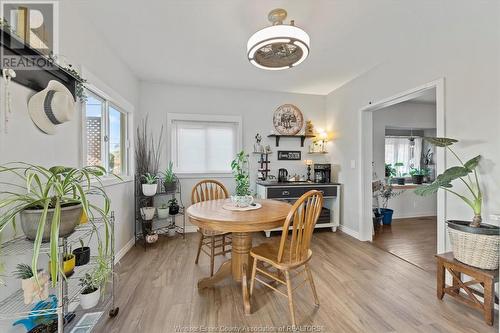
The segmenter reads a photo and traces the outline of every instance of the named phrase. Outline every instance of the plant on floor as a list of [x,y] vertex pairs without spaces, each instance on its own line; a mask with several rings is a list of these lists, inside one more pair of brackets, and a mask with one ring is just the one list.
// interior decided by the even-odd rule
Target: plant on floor
[[[483,196],[480,186],[478,176],[476,169],[481,159],[480,154],[465,162],[459,157],[451,147],[454,144],[459,140],[449,138],[429,137],[423,139],[436,146],[445,148],[456,158],[460,165],[451,167],[446,170],[441,174],[437,176],[434,182],[428,185],[417,188],[414,193],[422,196],[429,195],[437,192],[440,188],[458,197],[470,207],[474,214],[470,227],[479,227],[482,221],[481,212]],[[462,194],[450,189],[453,188],[452,181],[459,180],[466,186],[469,195]]]
[[[15,225],[16,217],[20,213],[22,228],[28,238],[34,240],[32,263],[33,268],[37,267],[42,241],[50,241],[50,272],[53,286],[57,281],[57,274],[61,265],[58,254],[59,238],[69,235],[80,222],[82,211],[89,217],[92,224],[92,218],[96,216],[102,217],[105,229],[104,240],[98,234],[98,243],[108,251],[110,238],[108,214],[110,209],[110,201],[102,185],[101,178],[105,173],[105,169],[97,166],[91,166],[80,168],[57,166],[49,168],[20,162],[0,166],[0,174],[8,175],[14,178],[11,182],[0,182],[2,189],[0,193],[0,209],[5,210],[0,217],[0,235],[7,225]],[[102,203],[97,205],[95,199],[102,198]],[[89,194],[93,196],[92,204],[88,198]],[[93,224],[93,231],[97,230]]]
[[398,196],[404,192],[404,190],[399,191],[395,191],[394,188],[391,184],[383,184],[380,188],[378,194],[379,196],[382,200],[382,207],[386,209],[388,205],[390,199],[395,197]]

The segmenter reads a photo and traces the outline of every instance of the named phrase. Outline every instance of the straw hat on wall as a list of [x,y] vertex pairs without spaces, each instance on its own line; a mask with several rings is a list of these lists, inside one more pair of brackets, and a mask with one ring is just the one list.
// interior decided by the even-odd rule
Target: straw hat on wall
[[57,81],[51,79],[45,89],[37,93],[30,98],[28,104],[28,111],[31,118],[35,125],[42,131],[47,134],[55,134],[57,125],[70,121],[72,119],[75,112],[75,102],[72,94],[64,85]]

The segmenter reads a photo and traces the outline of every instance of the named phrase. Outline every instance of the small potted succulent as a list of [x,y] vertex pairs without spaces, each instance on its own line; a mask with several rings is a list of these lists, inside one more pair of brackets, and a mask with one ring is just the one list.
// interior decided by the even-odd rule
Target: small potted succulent
[[148,221],[154,220],[153,219],[155,214],[156,208],[154,207],[144,207],[140,208],[141,215],[143,220]]
[[164,175],[164,188],[166,193],[171,193],[176,191],[177,185],[177,180],[175,175],[173,171],[173,162],[170,161],[168,166],[163,175]]
[[405,174],[401,172],[400,173],[400,168],[404,166],[405,165],[401,162],[398,162],[394,164],[394,166],[397,171],[397,176],[393,178],[396,180],[396,181],[398,185],[405,185]]
[[79,280],[79,284],[82,288],[80,295],[80,304],[83,309],[89,309],[94,307],[98,304],[100,296],[100,281],[95,277],[93,273],[87,273]]
[[81,246],[72,251],[75,257],[75,265],[78,266],[82,266],[87,264],[90,260],[90,247],[86,246],[84,246],[84,243],[82,239],[79,240]]
[[164,219],[168,218],[169,214],[169,206],[165,203],[164,203],[159,207],[157,209],[157,214],[159,219]]
[[169,205],[169,214],[172,215],[177,215],[179,212],[179,208],[180,208],[177,202],[177,199],[175,198],[173,198],[168,201]]
[[145,181],[142,185],[142,191],[145,196],[153,196],[157,193],[158,181],[158,176],[154,175],[150,173],[145,174],[140,177]]
[[[473,217],[470,221],[452,220],[446,221],[451,245],[455,259],[466,264],[483,269],[494,270],[499,267],[500,251],[500,227],[483,223],[481,214],[482,210],[483,194],[480,184],[478,174],[476,169],[479,164],[482,156],[478,155],[464,162],[455,152],[450,146],[458,142],[458,140],[449,138],[437,137],[427,137],[423,139],[434,145],[448,150],[456,159],[459,165],[448,168],[434,180],[431,184],[422,186],[416,189],[415,193],[422,196],[433,194],[441,189],[458,197],[472,209]],[[465,186],[463,188],[467,193],[461,193],[453,187],[452,182],[458,180]]]
[[13,273],[15,277],[21,279],[21,285],[23,290],[24,302],[26,305],[30,304],[47,299],[49,295],[48,289],[49,277],[48,273],[44,272],[41,270],[37,270],[38,283],[35,278],[31,266],[24,264],[17,264],[16,269]]
[[429,175],[429,169],[427,168],[423,168],[419,169],[415,168],[411,168],[410,172],[409,172],[412,177],[412,180],[413,184],[422,184],[424,180],[424,176],[425,177]]
[[65,253],[63,256],[63,271],[66,277],[68,277],[72,275],[73,274],[76,263],[75,255],[71,253]]

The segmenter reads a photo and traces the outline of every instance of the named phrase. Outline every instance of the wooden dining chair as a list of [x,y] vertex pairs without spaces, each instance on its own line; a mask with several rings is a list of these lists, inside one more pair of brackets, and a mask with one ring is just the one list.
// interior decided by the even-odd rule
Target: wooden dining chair
[[[323,197],[321,192],[316,190],[311,190],[300,197],[293,205],[285,221],[280,242],[269,242],[261,244],[251,250],[250,254],[253,259],[253,263],[250,287],[250,296],[252,296],[255,280],[288,298],[289,308],[293,324],[296,325],[293,301],[292,292],[304,284],[308,281],[312,290],[316,306],[319,306],[319,302],[311,272],[308,263],[312,255],[310,245],[313,231],[323,205]],[[293,279],[303,274],[304,272],[307,274],[304,278],[296,287],[292,289],[292,278],[290,273],[294,273]],[[257,274],[270,278],[279,283],[276,287],[258,277]],[[279,290],[280,284],[286,286],[286,292]],[[299,273],[295,271],[303,267]],[[292,226],[292,230],[288,231],[290,226]]]
[[[225,254],[231,251],[231,238],[230,233],[214,231],[199,228],[200,238],[198,249],[195,261],[195,264],[198,264],[200,254],[202,251],[210,257],[210,276],[213,276],[214,272],[214,261],[216,256]],[[204,201],[228,198],[228,192],[223,184],[215,180],[202,180],[193,187],[191,195],[191,199],[193,204]]]

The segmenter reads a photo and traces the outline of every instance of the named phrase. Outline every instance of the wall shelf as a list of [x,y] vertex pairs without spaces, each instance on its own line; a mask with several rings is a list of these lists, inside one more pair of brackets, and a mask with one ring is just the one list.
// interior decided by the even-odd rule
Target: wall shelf
[[301,142],[301,147],[304,147],[304,142],[306,138],[312,138],[316,136],[314,135],[285,135],[275,134],[271,134],[267,136],[270,137],[275,137],[276,147],[279,147],[280,138],[284,137],[289,138],[300,138]]
[[[16,72],[16,77],[11,80],[37,92],[46,88],[49,81],[55,80],[66,86],[76,99],[76,86],[79,80],[66,70],[60,66],[54,63],[50,63],[48,57],[37,50],[25,44],[20,38],[1,28],[0,29],[0,45],[3,59],[0,65],[0,69],[13,68]],[[27,69],[23,68],[19,70],[16,69],[20,62],[31,63],[29,59],[36,58],[40,60],[42,56],[44,59],[43,64],[51,65],[44,68],[37,65],[32,65],[33,69]],[[10,57],[16,59],[16,63],[9,61]]]

